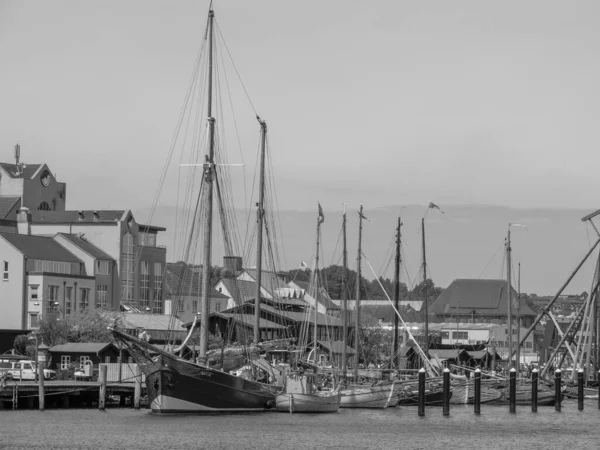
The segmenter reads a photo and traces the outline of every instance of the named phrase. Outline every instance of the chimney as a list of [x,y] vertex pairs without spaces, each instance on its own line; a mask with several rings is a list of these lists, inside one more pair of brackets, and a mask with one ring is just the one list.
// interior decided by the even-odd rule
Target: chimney
[[21,207],[17,215],[17,230],[18,234],[27,235],[31,235],[31,214],[30,209],[25,207]]
[[78,213],[78,220],[83,220],[84,218],[84,214],[82,210],[79,210]]

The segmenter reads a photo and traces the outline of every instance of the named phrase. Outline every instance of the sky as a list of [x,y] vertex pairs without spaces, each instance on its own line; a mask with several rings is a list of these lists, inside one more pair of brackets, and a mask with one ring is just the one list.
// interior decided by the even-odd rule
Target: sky
[[[362,203],[374,209],[391,205],[497,205],[515,208],[569,208],[596,210],[599,189],[600,138],[596,130],[600,112],[600,29],[597,25],[600,3],[593,1],[428,1],[280,1],[214,0],[217,22],[252,104],[241,94],[240,139],[244,150],[233,150],[229,161],[246,163],[238,178],[250,183],[259,131],[253,108],[269,124],[269,143],[280,209],[311,211],[318,201],[329,209]],[[194,0],[62,1],[0,0],[0,159],[12,162],[14,143],[21,143],[21,160],[32,163],[47,161],[59,180],[68,182],[68,208],[144,208],[150,206],[171,144],[193,67],[204,37],[208,1]],[[171,205],[177,182],[167,182],[159,204]],[[248,194],[242,194],[236,206],[244,207]]]

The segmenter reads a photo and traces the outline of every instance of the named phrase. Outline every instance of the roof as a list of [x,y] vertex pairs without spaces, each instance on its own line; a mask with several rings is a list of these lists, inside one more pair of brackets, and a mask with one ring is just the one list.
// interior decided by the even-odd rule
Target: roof
[[[261,272],[261,284],[263,288],[273,295],[274,291],[277,289],[288,287],[286,284],[275,272],[263,270]],[[254,267],[253,269],[245,269],[246,273],[255,280],[257,279],[257,271]]]
[[[332,354],[342,354],[344,346],[343,341],[335,341],[331,342],[327,341],[317,341],[320,346],[328,350]],[[354,349],[346,345],[346,351],[348,355],[354,355],[355,353]]]
[[164,227],[149,225],[142,224],[138,224],[138,228],[142,231],[145,232],[149,232],[166,231],[166,228]]
[[53,211],[31,210],[32,223],[37,224],[49,223],[50,224],[75,223],[115,223],[124,219],[125,210],[85,210]]
[[134,328],[143,328],[150,331],[153,330],[169,330],[170,323],[174,323],[173,328],[175,330],[181,330],[183,325],[181,321],[175,317],[169,315],[155,314],[131,313],[127,313],[122,315],[123,328],[129,329]]
[[[296,322],[314,322],[314,309],[311,309],[304,312],[284,311],[273,308],[272,306],[261,303],[261,309],[267,311],[280,315]],[[317,313],[317,325],[338,326],[343,326],[342,320],[338,318],[320,313]]]
[[[482,350],[480,351],[469,351],[468,354],[474,359],[482,359],[488,357],[492,357],[494,353],[488,350]],[[496,352],[496,359],[499,360],[501,359],[500,355]]]
[[[254,316],[249,314],[236,314],[228,313],[214,312],[210,314],[210,317],[219,317],[227,319],[231,319],[235,321],[240,322],[250,327],[254,327]],[[266,319],[260,318],[259,325],[260,329],[287,329],[287,327],[268,320]]]
[[463,349],[429,349],[429,354],[432,359],[436,354],[439,359],[443,360],[450,359],[456,359],[462,355],[468,353]]
[[[199,268],[189,266],[185,263],[181,262],[180,263],[168,264],[165,273],[164,280],[166,284],[166,288],[168,293],[175,296],[182,296],[201,297],[201,277],[199,272]],[[218,291],[213,287],[211,287],[210,298],[219,298],[226,299],[228,297]]]
[[58,233],[57,236],[63,237],[89,255],[96,259],[114,261],[114,258],[113,258],[102,250],[92,244],[84,238],[81,234],[79,235],[62,233]]
[[[332,301],[327,292],[323,287],[320,287],[317,293],[317,299],[318,303],[322,304],[326,309],[331,310],[339,310],[340,308],[337,304]],[[289,283],[294,284],[305,291],[305,295],[308,295],[314,298],[310,283],[303,281],[293,281]]]
[[33,177],[38,170],[43,164],[20,164],[21,174],[18,173],[17,166],[16,164],[4,163],[0,163],[0,166],[8,173],[11,178],[24,178],[29,179]]
[[15,207],[20,201],[21,197],[4,196],[0,196],[0,219],[5,219],[8,215]]
[[222,282],[227,290],[232,296],[236,304],[241,304],[256,297],[256,282],[252,281],[242,280],[231,278],[221,278],[220,282]]
[[[455,279],[444,291],[429,308],[429,312],[440,315],[493,315],[506,316],[508,311],[507,298],[507,283],[503,280],[461,279]],[[523,298],[520,304],[519,313],[523,316],[536,316]],[[516,311],[518,293],[511,287],[511,296],[513,300],[513,310]]]
[[51,352],[74,353],[98,353],[109,347],[117,348],[111,343],[67,343],[65,344],[53,346],[48,350]]
[[82,261],[63,247],[51,237],[26,235],[10,233],[0,233],[0,236],[8,242],[26,257],[35,259],[55,261],[81,263]]

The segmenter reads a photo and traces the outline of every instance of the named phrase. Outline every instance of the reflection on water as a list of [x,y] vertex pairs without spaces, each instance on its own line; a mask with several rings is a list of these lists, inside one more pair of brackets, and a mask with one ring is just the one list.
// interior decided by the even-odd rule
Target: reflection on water
[[302,448],[389,449],[484,448],[542,449],[565,448],[598,448],[600,412],[596,400],[587,400],[585,412],[578,412],[576,401],[564,401],[562,412],[556,412],[553,407],[540,407],[536,415],[525,407],[517,408],[517,414],[509,414],[508,407],[482,406],[482,415],[474,416],[472,406],[453,406],[449,417],[443,417],[441,408],[427,408],[425,418],[418,417],[416,407],[405,407],[382,410],[361,410],[345,409],[333,414],[307,414],[267,413],[228,415],[155,415],[147,410],[111,409],[104,412],[93,410],[0,411],[0,448],[21,449],[195,449],[199,448],[228,449],[264,448],[278,450]]

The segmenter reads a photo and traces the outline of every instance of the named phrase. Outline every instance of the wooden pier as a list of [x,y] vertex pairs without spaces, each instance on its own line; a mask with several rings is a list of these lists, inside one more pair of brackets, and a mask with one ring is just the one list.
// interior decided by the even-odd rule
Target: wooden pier
[[[62,380],[50,381],[44,380],[45,408],[74,408],[99,406],[100,402],[101,383],[97,381],[84,381]],[[0,410],[7,409],[37,409],[39,405],[39,383],[31,381],[7,381],[4,387],[0,387]],[[119,383],[110,382],[105,385],[106,406],[121,406],[140,407],[140,397],[145,395],[145,383],[141,383],[140,393],[136,395],[136,383],[131,382]]]

